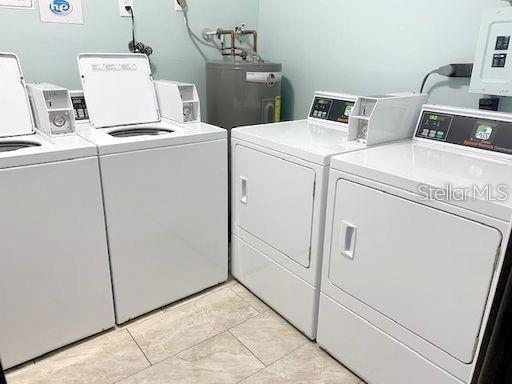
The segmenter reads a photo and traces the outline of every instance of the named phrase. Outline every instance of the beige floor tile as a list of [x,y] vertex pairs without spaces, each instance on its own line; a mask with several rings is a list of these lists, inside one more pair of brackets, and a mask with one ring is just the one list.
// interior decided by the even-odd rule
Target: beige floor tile
[[255,308],[258,312],[262,313],[270,309],[269,307],[242,285],[238,283],[231,285],[230,289]]
[[229,289],[224,289],[166,311],[162,315],[128,327],[130,332],[152,363],[161,361],[227,330],[258,314],[258,312]]
[[206,291],[206,295],[207,294],[215,293],[219,291],[233,286],[234,285],[238,284],[238,282],[236,280],[230,279],[229,280],[214,287],[213,287]]
[[324,352],[315,344],[308,343],[286,357],[252,376],[242,382],[244,384],[359,384],[360,380]]
[[133,376],[121,382],[123,384],[167,384],[171,383],[188,384],[224,384],[237,383],[263,368],[262,364],[244,347],[232,336],[226,332],[179,354]]
[[122,330],[148,320],[162,315],[163,313],[163,309],[159,309],[140,316],[127,322],[123,323],[124,324],[117,325],[117,329]]
[[254,318],[247,321],[239,326],[231,329],[231,333],[238,339],[266,365],[268,365],[280,359],[301,346],[309,342],[309,340],[283,319],[272,311],[267,311]]
[[163,311],[167,311],[172,309],[189,303],[198,299],[204,298],[206,296],[228,288],[232,286],[233,284],[237,284],[236,280],[230,279],[229,280],[216,286],[207,289],[198,293],[185,298],[179,301],[170,304],[162,308]]
[[149,366],[149,364],[127,331],[119,331],[104,335],[88,342],[39,361],[35,364],[9,374],[7,378],[9,384],[99,384],[112,383],[127,377]]

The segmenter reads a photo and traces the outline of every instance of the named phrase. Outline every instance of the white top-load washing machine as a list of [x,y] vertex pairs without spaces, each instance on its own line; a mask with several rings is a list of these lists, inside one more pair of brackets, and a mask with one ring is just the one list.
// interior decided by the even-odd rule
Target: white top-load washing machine
[[99,153],[117,323],[121,323],[225,281],[228,276],[227,177],[227,132],[223,129],[201,123],[178,124],[165,119],[160,113],[148,58],[139,54],[83,54],[78,57],[79,67],[90,123],[80,124],[77,130],[82,136],[97,145]]
[[[317,92],[314,97],[308,120],[304,120],[240,128],[232,130],[232,273],[243,284],[312,339],[316,336],[317,315],[323,242],[323,230],[329,166],[331,157],[336,154],[364,149],[370,146],[412,137],[415,123],[427,96],[415,94],[396,94],[372,97],[361,97],[321,92]],[[393,124],[397,118],[399,125]]]
[[0,356],[5,369],[14,366],[114,326],[114,315],[97,150],[91,143],[74,134],[50,137],[35,130],[26,90],[18,60],[14,54],[0,53],[0,298]]
[[437,106],[424,106],[414,139],[408,141],[338,156],[332,159],[325,230],[326,234],[319,317],[318,342],[333,355],[371,384],[458,384],[471,382],[508,242],[512,209],[512,115]]

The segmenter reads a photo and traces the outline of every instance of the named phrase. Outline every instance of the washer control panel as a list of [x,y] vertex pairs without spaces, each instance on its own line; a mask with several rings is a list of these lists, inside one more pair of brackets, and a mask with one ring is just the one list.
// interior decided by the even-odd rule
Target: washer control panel
[[310,112],[309,117],[339,123],[348,124],[351,113],[355,103],[354,101],[315,96]]
[[512,154],[512,121],[501,120],[497,119],[491,119],[485,116],[480,117],[454,113],[447,113],[424,110],[421,117],[418,128],[416,132],[416,137],[429,140],[449,143],[455,145],[469,147],[506,154]]

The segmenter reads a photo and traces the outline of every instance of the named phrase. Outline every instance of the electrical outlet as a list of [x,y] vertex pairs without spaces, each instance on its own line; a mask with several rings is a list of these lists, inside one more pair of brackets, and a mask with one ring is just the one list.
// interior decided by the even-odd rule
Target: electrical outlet
[[179,4],[177,0],[174,0],[175,4],[175,10],[179,12],[183,11],[182,10],[182,8]]
[[133,11],[134,8],[133,1],[134,0],[118,0],[119,4],[119,12],[121,17],[131,17],[131,13],[128,11],[127,11],[125,7],[127,6],[131,6]]

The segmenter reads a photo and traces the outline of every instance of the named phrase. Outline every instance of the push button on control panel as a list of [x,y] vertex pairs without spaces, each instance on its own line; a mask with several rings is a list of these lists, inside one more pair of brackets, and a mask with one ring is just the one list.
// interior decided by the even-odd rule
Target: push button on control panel
[[421,126],[417,133],[417,137],[440,141],[445,141],[450,129],[452,123],[453,117],[448,115],[440,114],[429,113],[425,113],[422,117]]
[[511,36],[498,36],[497,39],[496,43],[495,50],[508,50],[509,48],[510,40]]
[[492,67],[495,68],[504,68],[506,64],[507,56],[507,54],[494,54],[493,59]]

